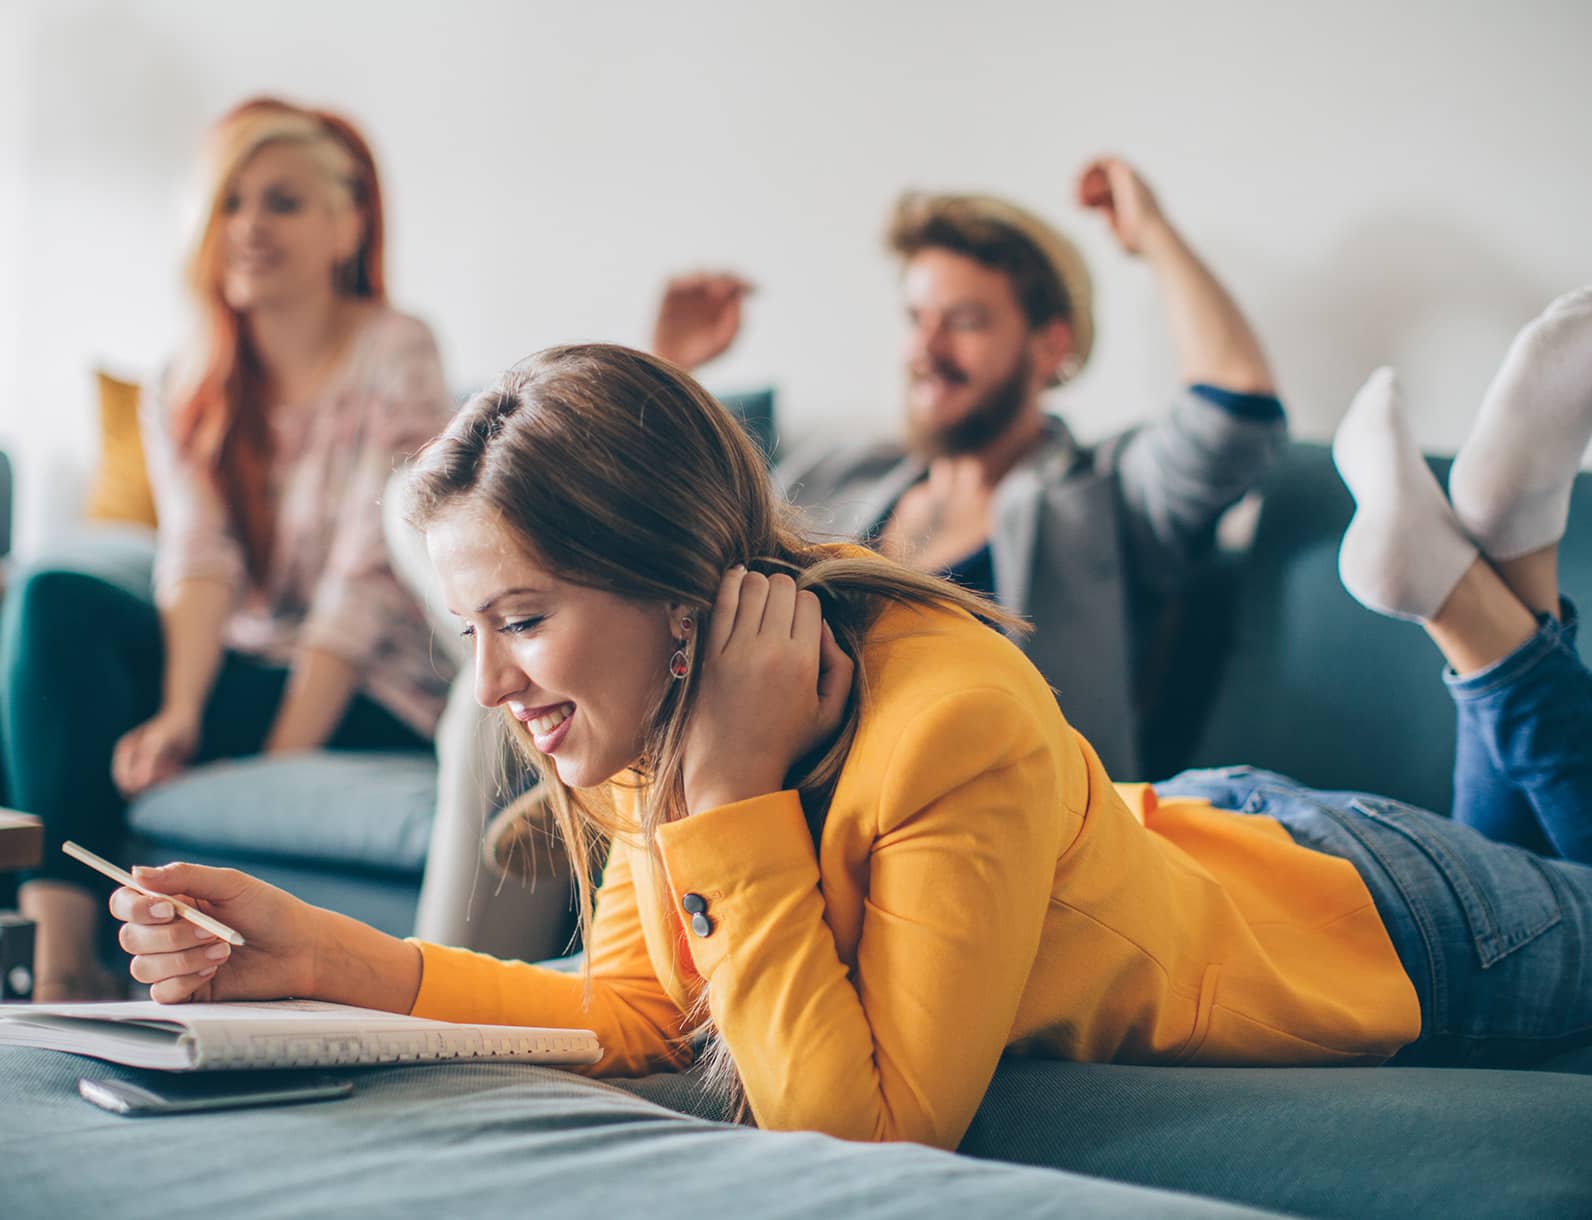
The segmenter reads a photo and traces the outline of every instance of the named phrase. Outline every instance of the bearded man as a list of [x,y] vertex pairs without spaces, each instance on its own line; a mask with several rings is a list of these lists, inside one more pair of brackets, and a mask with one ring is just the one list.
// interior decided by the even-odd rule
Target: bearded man
[[[1104,217],[1121,249],[1149,264],[1168,314],[1182,382],[1165,416],[1091,446],[1080,445],[1061,418],[1045,410],[1045,393],[1076,376],[1091,355],[1094,333],[1090,276],[1074,244],[1043,219],[1015,205],[989,196],[908,194],[896,206],[886,240],[903,265],[906,399],[905,435],[891,444],[794,454],[775,468],[778,480],[820,533],[857,538],[902,562],[984,592],[1033,624],[1017,641],[1057,692],[1072,724],[1091,742],[1113,776],[1141,777],[1145,658],[1168,609],[1214,549],[1217,518],[1256,484],[1286,440],[1285,417],[1260,343],[1234,301],[1173,226],[1136,170],[1107,157],[1088,165],[1078,178],[1078,202]],[[702,364],[734,340],[748,283],[732,275],[709,274],[672,280],[659,312],[653,350],[689,368]]]

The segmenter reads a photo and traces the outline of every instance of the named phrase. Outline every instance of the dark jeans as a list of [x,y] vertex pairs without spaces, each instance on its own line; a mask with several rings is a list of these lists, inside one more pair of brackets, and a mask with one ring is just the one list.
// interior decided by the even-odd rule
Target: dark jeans
[[[72,839],[114,861],[121,857],[126,803],[112,781],[109,762],[117,739],[158,711],[163,677],[164,650],[160,618],[151,600],[89,573],[47,568],[30,574],[8,593],[0,621],[0,746],[11,804],[44,820],[44,859],[34,876],[102,889],[111,887],[61,852],[62,841]],[[205,706],[195,763],[259,753],[276,716],[289,670],[227,651]],[[366,696],[356,693],[327,747],[349,750],[430,750],[431,744]]]
[[1541,854],[1592,864],[1592,677],[1576,650],[1577,613],[1567,599],[1561,603],[1562,622],[1542,615],[1539,633],[1510,656],[1464,679],[1450,670],[1443,675],[1458,710],[1453,817],[1494,839],[1523,846]]
[[1245,767],[1186,772],[1154,787],[1163,795],[1201,797],[1220,808],[1275,818],[1300,845],[1350,861],[1361,875],[1419,998],[1422,1026],[1419,1038],[1396,1056],[1394,1063],[1521,1067],[1592,1041],[1592,867],[1541,857],[1516,846],[1498,843],[1455,821],[1371,794],[1313,791],[1284,776]]

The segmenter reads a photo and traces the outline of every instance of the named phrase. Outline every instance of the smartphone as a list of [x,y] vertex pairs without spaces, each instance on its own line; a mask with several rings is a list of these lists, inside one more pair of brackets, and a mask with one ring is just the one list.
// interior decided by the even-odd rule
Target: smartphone
[[352,1094],[352,1080],[319,1074],[286,1073],[277,1071],[206,1071],[145,1076],[138,1084],[127,1080],[80,1078],[78,1091],[84,1099],[106,1110],[125,1116],[143,1116],[202,1112],[232,1108],[270,1106],[342,1098]]

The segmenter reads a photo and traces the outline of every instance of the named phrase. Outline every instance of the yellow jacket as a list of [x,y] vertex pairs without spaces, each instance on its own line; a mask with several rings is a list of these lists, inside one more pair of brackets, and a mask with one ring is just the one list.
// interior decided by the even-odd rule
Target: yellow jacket
[[1085,1061],[1228,1064],[1365,1064],[1383,1060],[1419,1033],[1418,1002],[1362,881],[1350,863],[1297,846],[1277,823],[1188,800],[1157,802],[1147,787],[1113,787],[1090,746],[1066,724],[1042,678],[1012,644],[959,610],[888,608],[870,633],[861,660],[870,693],[816,850],[795,792],[785,791],[704,812],[659,830],[659,866],[640,843],[616,840],[606,867],[590,942],[590,1006],[583,978],[425,943],[416,1015],[449,1020],[595,1028],[606,1051],[596,1074],[639,1074],[689,1061],[680,1039],[706,979],[709,1009],[740,1071],[753,1114],[764,1129],[811,1129],[858,1140],[910,1140],[951,1148],[961,1140],[1004,1051]]

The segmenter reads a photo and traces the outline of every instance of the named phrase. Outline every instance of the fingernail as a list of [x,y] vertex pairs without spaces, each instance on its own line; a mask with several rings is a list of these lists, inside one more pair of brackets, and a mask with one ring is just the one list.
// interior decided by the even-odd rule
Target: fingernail
[[208,979],[215,974],[218,968],[217,966],[211,966],[199,972],[199,977]]
[[213,940],[217,938],[214,933],[201,927],[193,926],[193,933],[195,938],[202,941],[207,940]]
[[162,901],[154,903],[150,909],[151,917],[158,920],[171,919],[175,914],[175,909],[171,903]]
[[205,951],[206,958],[216,961],[221,961],[226,959],[230,953],[230,947],[224,943],[219,943],[209,947]]

